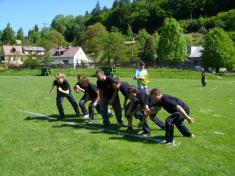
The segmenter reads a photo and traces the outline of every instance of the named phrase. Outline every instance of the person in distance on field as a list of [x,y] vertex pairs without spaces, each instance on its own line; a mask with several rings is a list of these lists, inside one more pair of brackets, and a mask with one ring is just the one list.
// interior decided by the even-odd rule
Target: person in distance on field
[[142,61],[140,61],[139,66],[139,68],[137,69],[133,78],[135,80],[137,80],[137,89],[142,89],[146,90],[147,93],[147,84],[149,83],[149,79],[147,70],[145,68],[145,63]]

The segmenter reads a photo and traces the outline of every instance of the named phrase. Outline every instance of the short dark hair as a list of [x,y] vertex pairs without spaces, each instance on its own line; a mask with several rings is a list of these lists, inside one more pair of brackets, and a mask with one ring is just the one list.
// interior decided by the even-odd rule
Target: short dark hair
[[140,66],[144,66],[145,65],[145,61],[144,63],[141,59],[139,63]]
[[150,91],[150,95],[156,94],[159,95],[161,94],[161,91],[157,88],[155,88]]
[[100,74],[98,73],[104,74],[104,71],[101,69],[97,69],[96,72],[96,74]]
[[77,79],[81,79],[84,75],[78,74],[77,77]]
[[119,84],[121,82],[119,78],[116,77],[112,80],[114,80],[113,83]]
[[129,95],[131,93],[137,93],[139,91],[135,88],[137,87],[131,86],[130,86],[128,90]]

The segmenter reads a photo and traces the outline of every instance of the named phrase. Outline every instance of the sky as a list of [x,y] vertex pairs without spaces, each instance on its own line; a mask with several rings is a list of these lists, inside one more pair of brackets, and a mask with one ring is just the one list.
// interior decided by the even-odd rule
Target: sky
[[[2,31],[6,26],[9,22],[15,33],[21,26],[23,29],[25,34],[27,34],[28,30],[33,28],[36,23],[41,29],[43,26],[49,27],[52,21],[55,16],[60,14],[67,15],[72,15],[76,16],[80,15],[84,15],[86,11],[91,11],[95,6],[98,0],[0,0],[0,30]],[[113,5],[113,0],[99,0],[100,6],[109,8]]]

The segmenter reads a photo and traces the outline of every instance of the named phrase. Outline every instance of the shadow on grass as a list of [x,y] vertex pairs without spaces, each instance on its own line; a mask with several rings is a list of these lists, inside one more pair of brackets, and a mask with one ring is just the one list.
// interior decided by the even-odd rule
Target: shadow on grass
[[153,144],[160,143],[163,139],[164,141],[164,136],[163,136],[143,137],[142,135],[138,134],[139,130],[137,129],[132,131],[132,133],[128,133],[124,130],[119,128],[121,128],[121,127],[115,124],[110,124],[108,128],[103,128],[105,127],[101,124],[79,124],[80,123],[74,124],[66,124],[67,123],[57,126],[55,124],[54,128],[61,128],[70,127],[76,129],[86,129],[90,130],[90,133],[93,134],[100,134],[102,133],[112,135],[121,135],[120,137],[116,136],[113,136],[108,139],[113,140],[126,140],[132,142],[138,142],[151,143],[155,143]]
[[80,119],[78,118],[73,114],[66,115],[64,119],[58,120],[57,121],[58,115],[52,114],[54,115],[46,116],[28,116],[23,120],[29,121],[33,121],[38,122],[38,121],[59,122],[64,122],[63,124],[59,125],[55,125],[52,127],[57,128],[63,128],[68,127],[76,129],[89,129],[91,134],[99,134],[103,133],[105,134],[120,135],[120,137],[116,136],[113,136],[108,139],[113,140],[126,140],[132,142],[156,143],[160,143],[164,138],[164,136],[144,137],[137,132],[141,131],[137,129],[132,131],[132,133],[127,133],[124,129],[116,124],[111,124],[107,127],[104,127],[103,124],[94,124],[96,123],[88,124],[86,123],[87,119]]

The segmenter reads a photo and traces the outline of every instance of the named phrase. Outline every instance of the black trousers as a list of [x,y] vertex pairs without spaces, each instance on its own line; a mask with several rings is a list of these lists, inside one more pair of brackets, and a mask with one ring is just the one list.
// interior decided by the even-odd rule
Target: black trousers
[[81,109],[83,114],[86,115],[88,114],[88,112],[85,106],[86,100],[86,94],[84,94],[80,100],[79,102],[79,106]]
[[92,100],[90,104],[89,105],[88,110],[89,108],[89,118],[93,120],[94,118],[94,109],[96,108],[97,111],[100,115],[102,113],[100,104],[99,102],[95,108],[93,105],[93,104],[95,100]]
[[166,119],[165,123],[166,125],[166,131],[165,138],[167,142],[172,142],[174,137],[174,125],[176,126],[183,136],[188,137],[190,137],[192,134],[189,130],[185,125],[183,121],[184,121],[184,117],[180,114],[182,113],[177,112],[172,114]]
[[157,115],[156,114],[153,114],[149,115],[150,119],[158,126],[163,129],[165,129],[165,123],[159,119]]
[[205,87],[206,86],[206,82],[205,77],[202,77],[201,80],[202,86]]
[[63,103],[63,99],[66,97],[72,106],[76,114],[76,115],[80,115],[79,108],[78,110],[78,105],[75,100],[72,94],[66,95],[57,94],[56,103],[59,113],[61,118],[64,118],[64,109],[62,103]]
[[[143,107],[140,104],[134,103],[133,108],[132,106],[131,112],[134,112],[134,116],[137,120],[138,118],[140,122],[141,121],[144,119],[143,131],[145,132],[149,132],[151,131],[146,119],[144,117],[144,112],[142,111]],[[129,119],[132,117],[128,114],[127,113],[127,112],[131,104],[131,102],[129,102],[126,107],[125,110],[125,116],[128,120]]]
[[[103,124],[105,125],[109,125],[110,123],[109,119],[108,104],[109,106],[108,101],[109,101],[106,97],[102,97],[100,102],[101,108],[101,112],[103,120]],[[113,109],[115,113],[116,118],[119,124],[122,124],[123,123],[122,116],[122,112],[119,96],[117,95],[112,105]]]

